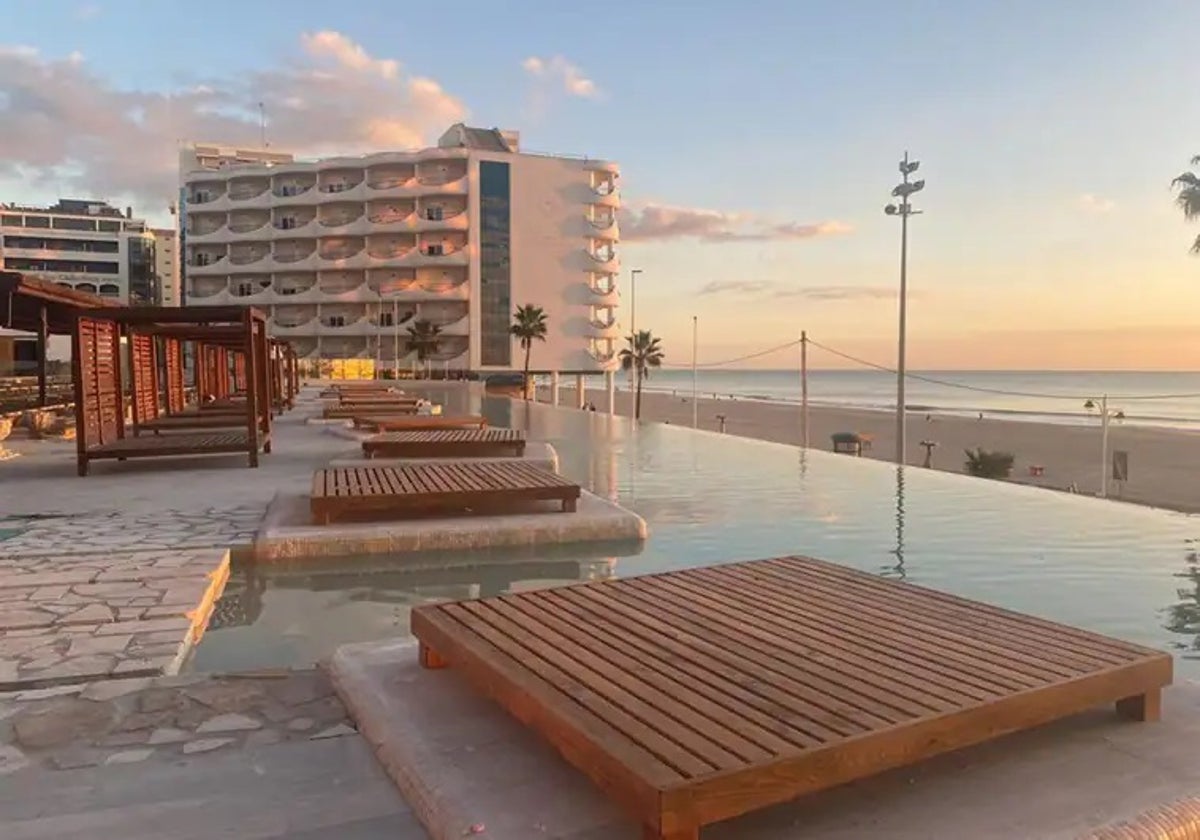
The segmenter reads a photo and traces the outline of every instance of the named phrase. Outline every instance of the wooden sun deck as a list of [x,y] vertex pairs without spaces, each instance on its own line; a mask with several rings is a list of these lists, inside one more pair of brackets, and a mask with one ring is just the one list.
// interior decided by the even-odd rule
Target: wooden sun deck
[[359,414],[351,418],[355,427],[379,431],[400,431],[454,429],[483,429],[488,425],[485,417],[478,415],[427,415],[413,414],[392,416],[388,415],[363,415]]
[[791,557],[698,569],[413,609],[411,622],[426,667],[451,665],[525,724],[533,728],[645,826],[645,838],[697,840],[702,826],[1114,701],[1119,714],[1138,720],[1158,719],[1161,688],[1173,680],[1170,655],[1058,624],[811,559]]
[[525,449],[525,437],[523,432],[511,429],[463,429],[440,429],[421,431],[401,431],[381,434],[362,442],[362,448],[366,458],[383,457],[409,457],[413,458],[523,456]]
[[416,402],[394,402],[342,404],[335,406],[326,406],[323,411],[324,419],[351,419],[357,416],[375,415],[380,416],[416,414],[418,410]]
[[311,513],[315,524],[327,524],[335,519],[376,519],[440,513],[488,513],[521,510],[527,502],[546,500],[560,501],[564,512],[574,511],[580,494],[579,486],[553,473],[527,463],[507,462],[464,461],[456,463],[417,464],[395,467],[350,467],[321,469],[314,473],[311,495]]
[[[88,461],[99,459],[120,459],[215,454],[247,453],[249,445],[249,435],[245,429],[225,431],[182,433],[159,436],[127,437],[86,449],[86,460],[81,463],[81,475],[87,475]],[[270,452],[270,438],[264,433],[260,433],[258,444],[266,452]],[[257,466],[257,452],[250,455],[250,466]]]
[[218,410],[214,409],[201,412],[188,412],[172,415],[166,415],[140,423],[136,428],[137,432],[152,432],[186,430],[198,430],[246,427],[248,422],[246,412],[242,411]]

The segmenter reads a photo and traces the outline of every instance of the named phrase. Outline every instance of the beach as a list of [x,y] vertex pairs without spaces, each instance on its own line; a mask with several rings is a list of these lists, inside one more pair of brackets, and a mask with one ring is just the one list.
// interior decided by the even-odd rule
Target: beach
[[[966,449],[1002,450],[1015,455],[1012,481],[1064,491],[1072,489],[1082,494],[1097,495],[1101,484],[1101,431],[1098,417],[1090,426],[1003,419],[985,415],[981,418],[910,412],[908,419],[908,464],[920,467],[924,463],[925,449],[919,445],[922,440],[936,441],[931,466],[935,469],[962,473]],[[1128,481],[1111,483],[1109,498],[1192,513],[1200,512],[1200,433],[1172,428],[1128,425],[1115,421],[1110,424],[1109,450],[1128,452]],[[718,432],[721,415],[725,417],[725,433],[795,445],[801,444],[800,409],[796,404],[750,400],[701,398],[698,402],[698,427]],[[822,406],[809,408],[809,446],[830,452],[832,433],[851,432],[872,436],[872,445],[862,456],[892,462],[895,454],[895,416],[888,412]],[[690,397],[647,391],[643,393],[642,419],[687,426],[693,422]],[[632,416],[632,395],[626,390],[616,392],[616,412]],[[604,391],[592,388],[585,397],[603,411],[607,405]],[[561,405],[574,405],[575,390],[564,388],[560,396]],[[539,388],[538,399],[549,401],[549,388]],[[1039,466],[1041,475],[1031,473]]]

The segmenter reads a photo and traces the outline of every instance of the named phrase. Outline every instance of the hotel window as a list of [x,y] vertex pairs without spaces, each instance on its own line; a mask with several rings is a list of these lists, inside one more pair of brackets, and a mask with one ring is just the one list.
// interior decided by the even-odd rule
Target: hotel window
[[384,327],[391,327],[395,325],[393,312],[386,311],[380,313],[379,320],[379,326]]
[[50,220],[48,217],[34,216],[25,216],[25,227],[32,228],[50,228]]
[[331,315],[326,317],[326,325],[330,327],[345,327],[345,315]]
[[286,230],[296,228],[296,217],[286,216],[279,219],[279,228]]
[[121,224],[115,221],[101,220],[97,222],[99,230],[103,232],[118,232],[121,228]]
[[211,255],[207,253],[202,252],[195,255],[195,265],[200,266],[205,266],[210,265]]
[[22,225],[22,217],[18,215],[4,215],[0,217],[0,225],[6,226],[21,227]]
[[254,288],[253,284],[249,282],[240,282],[237,287],[237,292],[239,296],[249,296],[254,294],[256,290]]
[[512,360],[512,342],[509,330],[511,322],[511,229],[510,167],[507,163],[482,160],[479,164],[480,198],[480,274],[481,291],[480,300],[481,364],[487,366],[509,366]]
[[442,256],[445,252],[444,244],[439,242],[440,243],[430,243],[425,246],[425,254],[429,256]]
[[439,221],[443,220],[444,208],[440,205],[436,205],[426,208],[426,220]]

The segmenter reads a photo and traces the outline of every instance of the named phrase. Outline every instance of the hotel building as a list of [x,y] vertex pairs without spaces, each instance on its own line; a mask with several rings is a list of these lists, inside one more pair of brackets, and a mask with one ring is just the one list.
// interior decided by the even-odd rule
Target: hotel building
[[267,311],[272,334],[290,341],[303,359],[372,359],[384,368],[409,366],[408,327],[421,320],[437,326],[441,333],[430,359],[435,368],[479,373],[520,371],[524,354],[509,332],[515,308],[528,303],[548,313],[548,339],[533,346],[531,369],[542,372],[588,374],[614,371],[618,346],[617,165],[606,161],[520,152],[517,133],[456,124],[430,149],[302,161],[280,152],[191,145],[181,152],[180,211],[185,305],[247,304]]

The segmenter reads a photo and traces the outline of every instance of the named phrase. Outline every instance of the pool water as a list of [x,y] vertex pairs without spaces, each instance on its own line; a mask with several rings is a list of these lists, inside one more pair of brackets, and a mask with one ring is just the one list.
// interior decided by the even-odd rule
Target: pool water
[[407,635],[409,608],[436,600],[496,594],[579,581],[791,554],[807,554],[1176,652],[1178,675],[1200,677],[1200,517],[860,459],[659,424],[636,425],[621,417],[487,398],[481,408],[492,424],[526,429],[531,440],[549,440],[558,450],[562,472],[589,490],[637,511],[650,525],[646,544],[574,545],[516,551],[440,552],[263,566],[237,563],[213,623],[193,656],[192,668],[214,670],[311,664],[343,643]]

